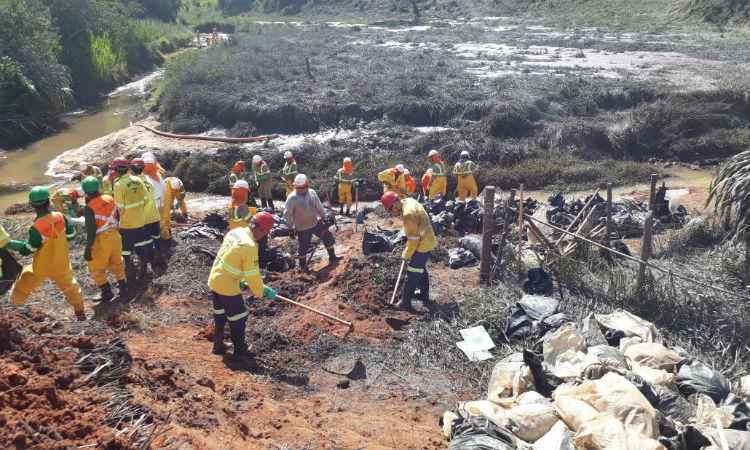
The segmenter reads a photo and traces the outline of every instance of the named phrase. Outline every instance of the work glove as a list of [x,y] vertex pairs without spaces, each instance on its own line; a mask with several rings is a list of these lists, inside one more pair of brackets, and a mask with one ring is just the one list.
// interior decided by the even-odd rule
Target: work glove
[[241,290],[246,290],[248,287],[247,283],[244,281],[240,281],[239,285]]
[[402,253],[401,259],[406,263],[408,264],[410,261],[411,259],[412,258],[405,253]]
[[90,246],[86,246],[84,252],[84,258],[86,261],[90,261],[93,259],[92,256],[92,249]]
[[277,295],[277,291],[272,288],[268,286],[264,286],[263,291],[263,297],[268,298],[266,299],[272,300],[276,299]]

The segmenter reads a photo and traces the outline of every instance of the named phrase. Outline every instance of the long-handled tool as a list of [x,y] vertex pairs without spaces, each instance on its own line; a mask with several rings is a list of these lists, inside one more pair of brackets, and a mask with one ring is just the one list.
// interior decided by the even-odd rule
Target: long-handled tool
[[406,262],[407,261],[402,261],[401,267],[399,273],[396,284],[395,284],[393,293],[389,303],[391,306],[394,302],[403,273],[405,268]]
[[354,224],[354,230],[356,233],[357,229],[357,222],[356,218],[358,213],[358,184],[359,183],[355,182],[353,187],[354,189],[355,202],[354,219],[355,217]]
[[302,308],[328,318],[330,320],[346,325],[351,332],[354,328],[352,323],[316,309],[303,304],[284,297],[280,295],[277,295],[276,298],[283,301]]

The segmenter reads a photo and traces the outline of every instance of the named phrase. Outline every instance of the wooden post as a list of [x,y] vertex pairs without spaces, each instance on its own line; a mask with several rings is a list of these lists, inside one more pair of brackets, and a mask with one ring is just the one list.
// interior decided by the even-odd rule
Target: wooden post
[[744,234],[745,244],[745,253],[744,274],[744,280],[746,284],[750,283],[750,231],[746,231]]
[[524,186],[525,185],[521,184],[519,190],[519,198],[518,219],[518,224],[517,222],[519,237],[517,248],[517,256],[519,263],[522,259],[523,241],[524,219]]
[[651,257],[652,245],[652,236],[653,212],[649,212],[644,223],[644,230],[641,247],[641,261],[644,261],[640,265],[637,278],[637,291],[640,293],[644,287],[646,270],[646,264]]
[[511,189],[510,194],[504,209],[503,210],[504,223],[503,224],[503,233],[501,239],[500,246],[497,257],[496,266],[496,270],[500,271],[502,260],[503,254],[507,240],[507,236],[509,232],[510,228],[510,217],[508,213],[509,210],[512,206],[515,199],[516,192],[515,189]]
[[489,285],[490,279],[492,248],[492,239],[495,232],[494,208],[495,200],[495,186],[486,186],[484,189],[484,211],[482,237],[482,243],[480,263],[480,285]]
[[657,174],[650,174],[650,190],[648,207],[649,211],[654,211],[656,206],[655,203],[656,184],[657,180]]
[[607,183],[607,193],[606,216],[606,244],[608,247],[611,246],[611,241],[613,232],[612,213],[612,183]]

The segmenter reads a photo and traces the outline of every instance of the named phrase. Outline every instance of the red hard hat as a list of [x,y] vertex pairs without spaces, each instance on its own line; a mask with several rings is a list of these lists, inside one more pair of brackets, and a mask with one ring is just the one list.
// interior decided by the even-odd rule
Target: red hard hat
[[144,160],[141,158],[136,158],[131,161],[131,165],[137,167],[144,167],[145,165]]
[[273,215],[265,211],[257,213],[252,220],[253,227],[258,227],[262,232],[266,233],[270,232],[273,226],[275,221]]
[[398,194],[392,191],[388,191],[381,197],[381,201],[383,205],[386,210],[390,210],[395,203],[400,200]]
[[129,162],[126,158],[122,157],[117,157],[112,160],[110,167],[111,169],[115,169],[119,167],[127,167],[129,166]]

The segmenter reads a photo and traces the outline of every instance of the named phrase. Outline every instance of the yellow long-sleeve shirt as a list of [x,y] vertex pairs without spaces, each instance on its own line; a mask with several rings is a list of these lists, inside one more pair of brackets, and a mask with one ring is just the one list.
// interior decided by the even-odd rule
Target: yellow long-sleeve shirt
[[241,227],[228,232],[218,252],[209,277],[208,285],[211,290],[221,295],[228,296],[240,295],[240,282],[245,281],[255,297],[259,298],[263,296],[264,284],[260,273],[258,245],[255,241],[249,228]]
[[122,229],[135,229],[143,227],[146,224],[144,207],[146,202],[146,198],[147,192],[142,179],[133,175],[127,174],[117,179],[114,188],[114,198],[120,214],[120,223],[119,227]]
[[385,191],[392,191],[397,193],[401,195],[406,194],[407,190],[405,180],[403,174],[398,174],[392,169],[386,169],[378,174],[378,180],[383,183]]
[[437,241],[428,215],[423,206],[417,200],[410,198],[402,199],[403,207],[403,212],[402,216],[403,222],[403,229],[407,239],[407,244],[402,254],[403,259],[410,259],[416,251],[423,253],[431,251],[437,246]]

